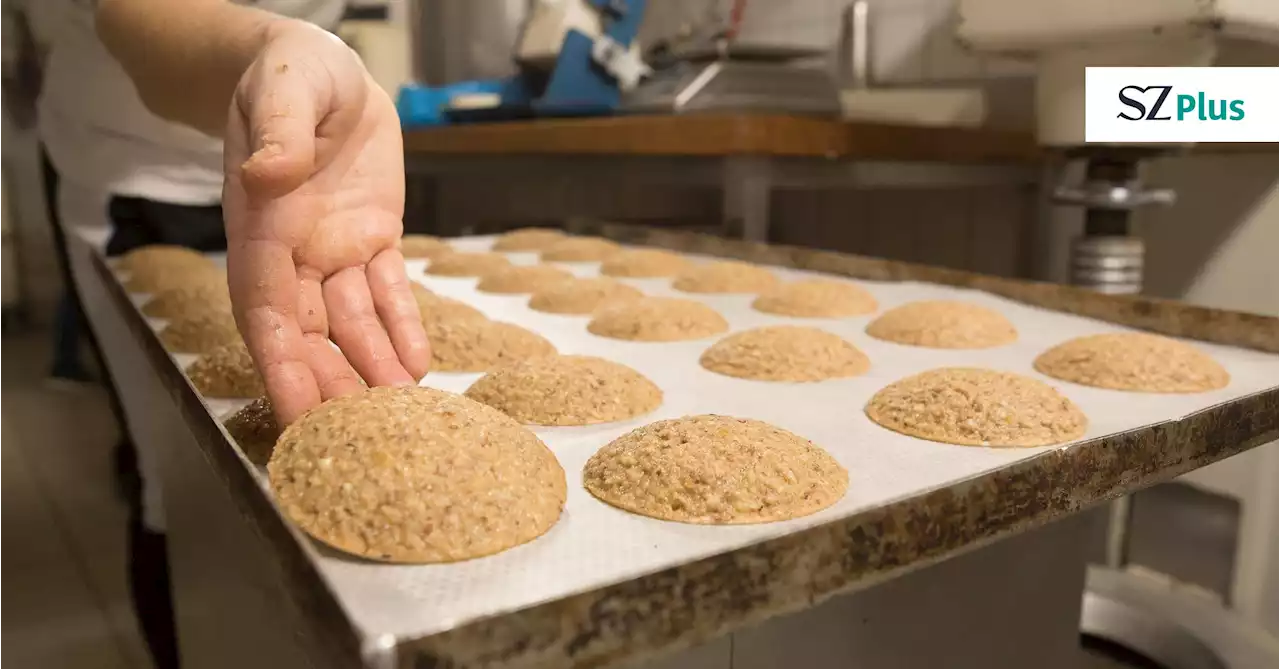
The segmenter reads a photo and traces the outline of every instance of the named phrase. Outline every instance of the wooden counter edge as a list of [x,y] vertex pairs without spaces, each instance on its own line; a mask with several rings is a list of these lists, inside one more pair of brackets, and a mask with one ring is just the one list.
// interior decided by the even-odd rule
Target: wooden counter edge
[[1041,151],[1030,134],[986,129],[938,128],[834,120],[815,117],[757,114],[630,115],[583,119],[549,119],[478,124],[407,130],[404,135],[405,152],[413,156],[511,154],[721,157],[738,156],[801,157],[834,159],[971,163],[1027,163],[1039,160]]

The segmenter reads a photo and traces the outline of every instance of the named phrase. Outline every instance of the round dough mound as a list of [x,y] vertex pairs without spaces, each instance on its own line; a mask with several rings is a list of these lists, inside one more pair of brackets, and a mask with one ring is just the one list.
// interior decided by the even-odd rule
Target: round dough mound
[[950,301],[917,301],[898,306],[886,312],[867,326],[866,333],[874,338],[902,344],[934,348],[957,349],[974,349],[995,347],[1011,343],[1017,339],[1017,331],[1005,317],[990,309],[969,303]]
[[619,245],[609,240],[592,237],[570,237],[554,243],[542,249],[541,257],[542,261],[586,262],[601,261],[622,251]]
[[672,284],[674,288],[681,291],[695,293],[756,293],[772,288],[777,282],[776,276],[770,271],[760,266],[738,261],[719,261],[692,267],[679,275]]
[[515,266],[498,269],[483,275],[476,289],[483,292],[502,294],[528,294],[573,278],[572,274],[564,269],[548,265],[532,265],[530,266]]
[[496,367],[513,362],[557,353],[555,347],[542,336],[516,325],[496,321],[473,319],[463,319],[450,322],[438,321],[428,321],[424,323],[432,351],[432,370],[458,372],[486,372]]
[[719,313],[701,302],[676,298],[645,297],[641,299],[607,306],[597,311],[587,327],[589,332],[601,336],[622,340],[663,342],[700,339],[727,331],[728,323]]
[[437,323],[447,323],[465,320],[488,320],[486,316],[476,308],[458,300],[448,297],[431,294],[427,296],[416,296],[424,324]]
[[1219,363],[1192,346],[1170,338],[1144,333],[1116,333],[1087,336],[1069,340],[1042,353],[1034,362],[1035,369],[1049,376],[1084,385],[1119,390],[1161,393],[1196,393],[1222,388],[1229,383],[1230,375]]
[[465,303],[455,299],[439,295],[415,282],[410,282],[414,297],[418,304],[421,317],[424,323],[437,322],[446,322],[465,319],[472,319],[487,320],[486,316],[477,309]]
[[121,268],[130,271],[135,271],[152,266],[162,265],[174,268],[180,267],[205,266],[213,266],[212,262],[197,251],[189,248],[175,245],[156,244],[140,247],[128,252],[119,258],[118,264]]
[[645,516],[688,523],[713,524],[739,524],[777,521],[806,516],[841,500],[848,487],[848,472],[823,449],[792,433],[760,421],[712,415],[700,415],[656,422],[634,430],[608,444],[590,458],[583,470],[583,485],[592,495],[613,506]]
[[510,263],[504,255],[485,252],[452,252],[433,259],[425,270],[425,274],[434,275],[460,277],[477,277],[494,270],[507,267]]
[[539,251],[565,239],[565,234],[558,230],[543,228],[523,228],[506,232],[497,238],[491,248],[495,251],[513,252],[530,251]]
[[411,234],[401,237],[401,253],[405,259],[421,258],[434,259],[453,252],[452,246],[437,237],[429,235]]
[[866,355],[850,343],[831,333],[813,328],[797,326],[771,326],[739,332],[718,341],[703,353],[699,362],[704,368],[723,375],[754,380],[775,381],[809,382],[862,375],[871,365]]
[[640,278],[667,277],[676,275],[690,267],[691,263],[687,258],[672,252],[654,249],[639,249],[619,253],[603,262],[600,269],[601,274],[609,276]]
[[242,341],[231,312],[207,311],[188,314],[170,320],[167,325],[159,334],[159,339],[168,350],[177,353],[208,353],[223,346]]
[[210,262],[192,263],[180,260],[178,264],[158,264],[142,265],[131,271],[123,285],[128,292],[139,293],[155,293],[186,286],[219,284],[225,287],[227,283],[226,273]]
[[662,403],[663,393],[654,383],[630,367],[597,357],[551,355],[514,363],[492,371],[477,381],[465,392],[466,396],[495,408],[524,424],[563,426],[577,426],[620,421],[651,412]]
[[534,434],[503,413],[459,395],[422,387],[383,387],[329,400],[286,428],[278,440],[268,466],[269,481],[281,507],[292,521],[324,544],[367,558],[400,563],[452,562],[494,554],[537,538],[557,523],[565,502],[566,486],[564,472],[553,454]]
[[282,431],[275,418],[270,400],[266,396],[256,400],[231,416],[223,423],[229,434],[252,463],[259,466],[266,466],[277,441]]
[[974,368],[939,368],[898,380],[876,393],[865,407],[866,414],[871,420],[888,429],[911,436],[951,444],[999,447],[1034,447],[1071,441],[1084,435],[1088,420],[1078,407],[1052,387],[1034,379],[1010,373]]
[[263,381],[254,364],[246,345],[241,340],[217,348],[203,355],[188,367],[186,372],[196,390],[206,397],[221,398],[250,398],[264,395],[266,391]]
[[435,293],[418,282],[410,280],[409,283],[411,291],[415,300],[421,305],[424,301],[432,299],[436,297]]
[[851,283],[820,279],[811,279],[792,282],[777,286],[759,295],[752,304],[754,309],[766,313],[795,317],[824,318],[838,318],[873,313],[877,308],[877,303],[873,296],[864,289]]
[[231,300],[226,284],[213,281],[213,274],[208,282],[198,282],[166,289],[157,292],[144,304],[141,310],[144,315],[157,318],[175,318],[191,313],[213,310],[231,312]]
[[640,299],[644,295],[640,290],[612,279],[596,277],[597,278],[581,278],[559,283],[536,292],[530,299],[529,307],[534,310],[549,313],[577,315],[589,314],[604,306],[612,304]]

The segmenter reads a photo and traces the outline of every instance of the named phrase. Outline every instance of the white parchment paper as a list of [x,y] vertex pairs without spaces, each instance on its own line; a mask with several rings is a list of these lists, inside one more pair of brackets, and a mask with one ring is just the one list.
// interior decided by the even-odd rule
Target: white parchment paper
[[[1141,394],[1090,388],[1043,377],[1032,369],[1033,358],[1050,347],[1075,336],[1125,330],[1112,324],[1032,307],[984,293],[928,284],[855,282],[871,291],[883,310],[918,299],[960,299],[994,308],[1010,319],[1020,332],[1018,342],[1000,348],[974,351],[938,350],[897,345],[869,338],[863,330],[874,315],[841,319],[797,319],[764,314],[750,309],[752,295],[691,295],[672,290],[669,279],[625,280],[649,294],[699,299],[725,315],[733,331],[774,324],[808,324],[840,335],[868,353],[871,372],[857,378],[802,384],[749,381],[717,375],[698,366],[700,353],[718,338],[672,343],[623,342],[594,336],[585,329],[588,318],[539,313],[526,307],[528,296],[498,296],[475,291],[476,279],[436,277],[422,273],[427,261],[409,261],[409,275],[437,293],[470,302],[492,318],[522,325],[547,337],[564,353],[597,355],[630,365],[662,387],[666,400],[656,412],[628,422],[580,428],[533,428],[560,460],[568,480],[567,505],[560,521],[544,537],[498,555],[449,565],[405,566],[378,564],[345,556],[315,544],[311,548],[324,575],[355,624],[368,635],[422,636],[450,629],[472,620],[551,601],[818,525],[986,473],[1061,446],[1023,449],[978,448],[935,443],[900,435],[873,424],[861,410],[872,394],[889,383],[910,374],[941,366],[978,366],[1030,375],[1054,386],[1079,405],[1091,421],[1084,440],[1171,420],[1278,385],[1276,355],[1195,342],[1227,368],[1233,380],[1224,390],[1192,395]],[[804,519],[761,525],[716,527],[657,521],[618,510],[595,500],[581,487],[581,466],[599,447],[634,428],[656,420],[706,412],[765,420],[798,434],[827,449],[850,472],[849,493],[836,505]],[[463,392],[480,374],[431,373],[421,385]],[[240,400],[208,400],[209,411],[222,418],[246,403]],[[492,239],[477,237],[450,241],[461,250],[486,250]],[[581,277],[597,275],[598,263],[564,263]],[[816,273],[775,268],[783,280],[803,278]],[[538,260],[532,253],[511,253],[512,262],[530,265]],[[189,364],[192,356],[175,356],[178,364]]]

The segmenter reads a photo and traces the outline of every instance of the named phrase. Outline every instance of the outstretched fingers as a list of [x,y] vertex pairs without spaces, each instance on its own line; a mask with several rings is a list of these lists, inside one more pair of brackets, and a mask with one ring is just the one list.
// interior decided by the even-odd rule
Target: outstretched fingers
[[392,248],[378,253],[367,266],[366,274],[375,309],[404,368],[416,379],[421,379],[428,371],[431,359],[430,346],[426,335],[417,301],[412,294],[402,254],[398,249]]
[[251,354],[261,374],[278,420],[288,425],[321,401],[321,393],[307,353],[308,347],[296,316],[299,299],[297,276],[288,246],[275,241],[247,240],[231,246],[228,251],[228,275],[237,322]]
[[413,385],[417,380],[402,363],[377,313],[369,283],[362,267],[349,267],[329,276],[323,284],[324,300],[328,311],[330,335],[346,358],[365,381],[372,386]]

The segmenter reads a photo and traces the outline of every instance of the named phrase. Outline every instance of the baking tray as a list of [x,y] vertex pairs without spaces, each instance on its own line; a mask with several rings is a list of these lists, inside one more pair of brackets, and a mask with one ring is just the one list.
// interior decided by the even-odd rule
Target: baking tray
[[[490,316],[539,331],[564,352],[602,355],[633,366],[662,386],[667,399],[655,413],[634,420],[595,427],[534,429],[560,458],[570,483],[565,515],[544,537],[496,556],[450,565],[402,566],[376,564],[340,555],[286,531],[308,566],[354,632],[355,644],[368,663],[405,666],[465,665],[550,666],[623,658],[698,641],[755,619],[791,610],[1021,528],[1037,525],[1107,497],[1166,478],[1276,437],[1276,319],[1110,296],[844,255],[581,222],[578,230],[694,253],[738,257],[776,265],[784,280],[816,270],[860,278],[884,309],[917,298],[955,298],[995,307],[1012,320],[1022,336],[1011,346],[981,351],[943,351],[899,346],[869,338],[861,331],[874,315],[844,319],[789,319],[751,311],[750,296],[688,295],[671,290],[667,279],[628,280],[649,294],[699,298],[725,315],[734,331],[765,324],[804,322],[842,335],[869,354],[873,369],[863,377],[801,385],[748,381],[716,375],[697,366],[697,356],[716,339],[661,344],[614,341],[585,332],[587,318],[543,314],[527,309],[525,297],[475,293],[475,280],[425,276],[423,260],[409,262],[410,275],[439,293],[467,300]],[[872,393],[899,377],[943,365],[980,365],[1038,376],[1029,365],[1037,353],[1074,335],[1120,330],[1125,324],[1198,339],[1234,376],[1227,389],[1196,395],[1157,396],[1094,389],[1045,379],[1081,406],[1092,421],[1083,440],[1062,446],[1027,449],[985,449],[938,444],[891,433],[867,421],[860,409]],[[596,449],[622,433],[653,420],[695,413],[720,413],[766,420],[814,440],[833,454],[850,472],[849,494],[835,506],[806,518],[764,525],[717,527],[683,525],[638,517],[597,502],[580,487],[580,467]],[[423,384],[461,392],[480,374],[430,374]],[[210,416],[221,418],[243,402],[215,401],[204,406]],[[489,238],[452,239],[458,248],[487,249]],[[256,504],[258,522],[280,523],[270,504]],[[251,493],[267,498],[261,472],[253,471]],[[596,264],[566,264],[578,275],[594,275]],[[534,254],[510,254],[514,262],[535,262]],[[224,436],[209,448],[232,452]],[[241,457],[220,461],[252,469]]]

